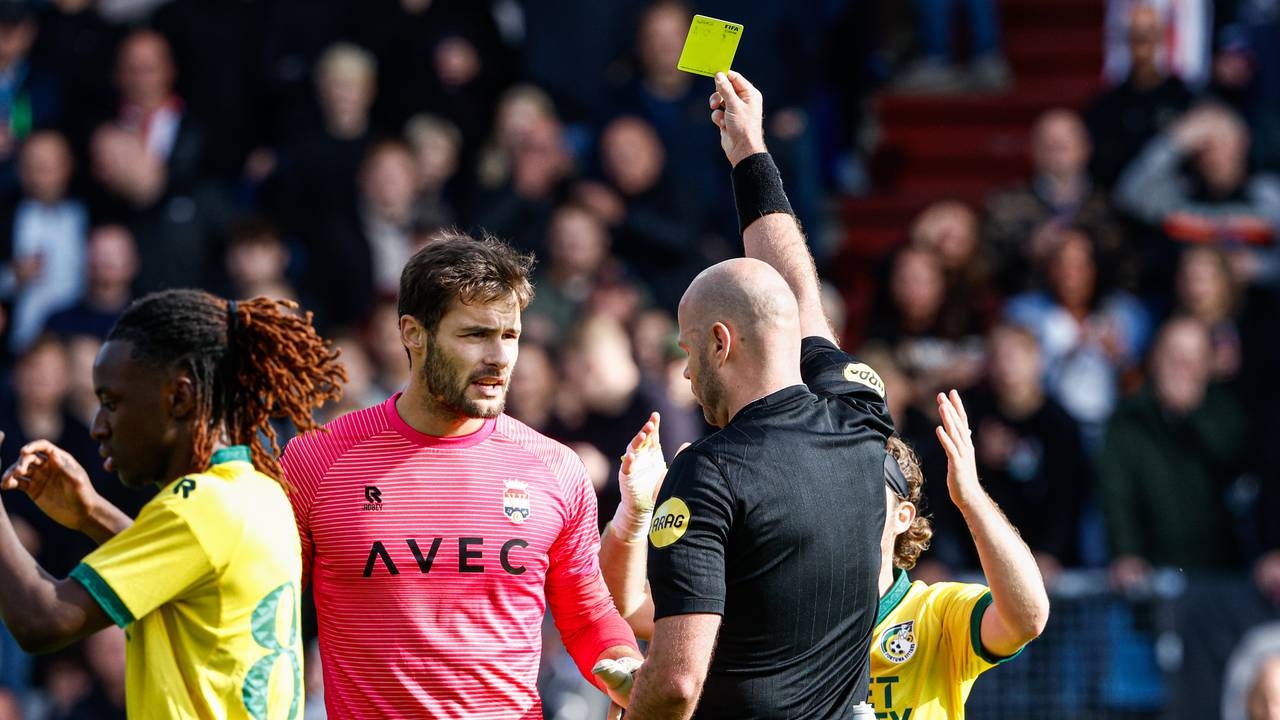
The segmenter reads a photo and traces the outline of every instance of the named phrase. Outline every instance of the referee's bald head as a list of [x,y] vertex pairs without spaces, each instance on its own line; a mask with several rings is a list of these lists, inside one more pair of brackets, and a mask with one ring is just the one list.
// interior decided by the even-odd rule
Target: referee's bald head
[[681,305],[699,325],[720,322],[732,323],[743,335],[741,340],[753,344],[766,338],[753,331],[785,332],[789,330],[799,333],[798,307],[793,293],[781,275],[767,263],[751,258],[736,258],[713,265],[702,272],[693,280],[682,299]]
[[719,263],[706,269],[693,280],[680,302],[678,314],[682,344],[690,355],[687,376],[710,424],[723,427],[741,404],[737,395],[759,397],[798,381],[799,353],[801,340],[798,305],[792,290],[780,274],[765,262],[748,258],[738,258]]

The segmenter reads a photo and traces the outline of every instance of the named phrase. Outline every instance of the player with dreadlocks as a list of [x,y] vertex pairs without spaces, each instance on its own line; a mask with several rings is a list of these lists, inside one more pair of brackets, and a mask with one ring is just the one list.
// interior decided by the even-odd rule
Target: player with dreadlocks
[[0,510],[0,617],[27,651],[52,651],[114,623],[127,629],[127,713],[130,718],[214,717],[255,719],[298,718],[302,702],[301,651],[299,623],[300,544],[278,461],[278,446],[269,419],[289,418],[302,432],[313,428],[312,409],[338,396],[345,377],[336,354],[292,304],[262,298],[236,303],[196,290],[171,290],[146,296],[129,306],[113,328],[93,367],[94,385],[101,404],[91,427],[108,471],[116,471],[127,486],[161,485],[134,521],[98,496],[78,461],[46,440],[27,444],[0,481],[0,487],[25,491],[53,520],[91,536],[100,546],[62,581],[47,574],[22,547],[6,513]]

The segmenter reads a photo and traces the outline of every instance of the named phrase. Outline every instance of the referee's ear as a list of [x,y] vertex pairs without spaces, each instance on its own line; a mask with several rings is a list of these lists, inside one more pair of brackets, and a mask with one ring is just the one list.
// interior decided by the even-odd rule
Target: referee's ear
[[714,343],[714,350],[717,361],[717,366],[721,368],[725,366],[733,344],[733,339],[732,334],[728,326],[721,322],[716,322],[711,329],[711,336]]

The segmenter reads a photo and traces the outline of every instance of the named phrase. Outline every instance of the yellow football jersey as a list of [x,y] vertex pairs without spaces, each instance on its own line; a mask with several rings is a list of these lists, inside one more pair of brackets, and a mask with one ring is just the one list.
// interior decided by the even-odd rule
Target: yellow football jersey
[[978,675],[997,664],[1007,661],[1018,654],[1005,658],[991,656],[982,646],[980,632],[983,613],[992,600],[988,588],[980,584],[911,582],[904,571],[896,570],[895,583],[881,599],[871,647],[871,677],[869,700],[875,708],[877,717],[893,720],[963,719],[965,701]]
[[127,630],[127,713],[131,720],[181,718],[280,720],[300,718],[303,702],[300,602],[301,550],[290,504],[280,484],[252,468],[248,447],[236,446],[215,452],[209,471],[174,480],[142,508],[134,525],[102,545],[71,572],[116,623]]

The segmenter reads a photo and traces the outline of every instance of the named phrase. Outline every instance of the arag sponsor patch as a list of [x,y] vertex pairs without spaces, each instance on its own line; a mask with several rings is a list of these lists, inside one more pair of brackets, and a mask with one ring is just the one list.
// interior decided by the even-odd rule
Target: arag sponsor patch
[[654,547],[661,548],[671,545],[680,539],[686,532],[690,519],[690,512],[686,503],[678,497],[672,497],[661,504],[654,512],[648,539]]

